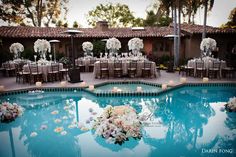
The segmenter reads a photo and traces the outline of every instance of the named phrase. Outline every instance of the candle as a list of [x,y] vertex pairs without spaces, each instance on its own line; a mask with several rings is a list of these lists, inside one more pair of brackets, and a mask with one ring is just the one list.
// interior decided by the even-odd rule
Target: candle
[[122,92],[122,90],[121,89],[117,89],[117,92]]
[[181,77],[180,80],[181,83],[186,83],[187,82],[187,78],[185,77]]
[[115,92],[119,91],[118,90],[118,87],[113,87],[112,91]]
[[142,87],[138,86],[137,88],[137,92],[142,92]]
[[174,81],[172,80],[170,80],[168,84],[170,86],[174,86]]
[[162,90],[166,90],[167,88],[167,84],[162,84]]
[[65,81],[61,81],[63,82],[60,82],[61,87],[66,87],[67,86],[67,82]]
[[94,85],[89,85],[89,90],[92,91],[94,90]]
[[36,82],[36,87],[41,87],[42,86],[42,82]]
[[81,87],[85,87],[86,86],[86,82],[82,82],[79,86]]
[[205,77],[203,77],[203,83],[207,83],[209,80],[209,78]]
[[0,92],[5,90],[5,88],[2,84],[0,87]]

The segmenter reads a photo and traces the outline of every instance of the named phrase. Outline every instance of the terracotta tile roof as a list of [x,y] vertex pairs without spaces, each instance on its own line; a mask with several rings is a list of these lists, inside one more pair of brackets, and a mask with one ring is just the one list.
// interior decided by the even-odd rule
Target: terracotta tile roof
[[[173,34],[173,28],[171,27],[145,27],[144,30],[133,30],[130,28],[109,28],[108,30],[104,31],[99,30],[94,28],[79,28],[78,30],[82,31],[84,33],[77,35],[77,37],[88,38],[102,38],[115,37],[119,38],[142,37],[163,37],[169,34]],[[15,27],[11,26],[3,26],[1,27],[0,28],[0,37],[22,38],[31,38],[29,37],[36,38],[69,38],[69,36],[63,32],[67,30],[66,28],[41,27],[27,27],[19,26]]]
[[[186,24],[182,24],[181,27],[182,31],[185,32],[192,34],[199,34],[203,32],[203,26],[201,25]],[[206,30],[207,34],[225,34],[236,33],[236,30],[234,29],[224,29],[216,27],[208,26],[207,25]]]
[[[146,37],[163,37],[170,34],[173,34],[173,26],[169,25],[171,26],[165,27],[145,27],[144,30],[135,30],[135,31],[130,28],[110,28],[104,31],[99,30],[95,28],[79,28],[78,30],[82,31],[84,33],[77,35],[77,37],[88,38],[102,38],[115,37],[119,38]],[[12,26],[1,26],[0,29],[0,37],[19,38],[69,38],[69,35],[62,33],[68,29],[66,28],[44,27],[34,27]],[[204,28],[200,25],[196,25],[182,24],[181,29],[182,27],[182,37],[186,34],[191,34],[202,33],[203,29]],[[236,33],[236,30],[232,29],[223,29],[207,26],[207,33]]]

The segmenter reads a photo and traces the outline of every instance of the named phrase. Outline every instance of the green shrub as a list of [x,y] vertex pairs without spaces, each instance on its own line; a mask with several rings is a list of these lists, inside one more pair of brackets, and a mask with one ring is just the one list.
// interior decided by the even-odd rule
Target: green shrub
[[93,46],[93,53],[94,57],[99,57],[101,52],[104,52],[105,50],[105,42],[104,42],[100,40],[95,40],[92,42]]
[[0,65],[2,65],[2,63],[7,62],[5,61],[12,60],[14,56],[14,55],[8,51],[2,49],[0,53]]
[[36,54],[33,50],[29,49],[25,49],[21,54],[21,57],[25,58],[23,59],[28,59],[33,61],[34,59],[34,55]]

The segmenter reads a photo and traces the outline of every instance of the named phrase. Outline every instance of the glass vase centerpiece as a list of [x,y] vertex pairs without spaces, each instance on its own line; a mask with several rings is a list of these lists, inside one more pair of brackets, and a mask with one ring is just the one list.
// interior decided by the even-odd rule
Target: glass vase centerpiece
[[10,52],[14,54],[14,59],[20,59],[21,53],[22,52],[24,51],[24,46],[20,43],[14,43],[10,46],[9,50],[10,48]]
[[143,46],[143,40],[139,38],[133,38],[129,40],[128,44],[129,50],[132,50],[132,55],[136,57],[138,57],[142,56],[141,51],[140,53],[140,49],[143,49],[144,44]]
[[82,46],[84,53],[84,55],[85,57],[90,56],[92,57],[93,55],[92,51],[93,49],[93,44],[92,43],[87,41],[88,42],[83,42]]
[[217,43],[216,42],[214,39],[210,38],[205,38],[201,41],[200,48],[202,52],[202,57],[207,57],[208,55],[208,57],[212,55],[212,50],[213,52],[216,48]]
[[121,48],[121,44],[119,40],[118,39],[113,37],[114,38],[109,38],[106,43],[106,47],[109,51],[109,57],[112,58],[110,57],[118,56],[117,51]]
[[40,60],[45,60],[46,62],[46,55],[48,51],[50,54],[51,50],[51,46],[49,42],[47,40],[43,39],[37,39],[39,40],[35,41],[34,46],[34,50],[37,54],[38,52],[40,56]]

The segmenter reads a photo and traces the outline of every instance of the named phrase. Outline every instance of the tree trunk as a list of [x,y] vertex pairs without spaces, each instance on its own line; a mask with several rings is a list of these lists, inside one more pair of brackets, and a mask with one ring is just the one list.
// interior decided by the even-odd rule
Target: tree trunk
[[181,7],[180,0],[177,0],[178,10],[178,43],[177,47],[178,45],[177,52],[177,67],[179,64],[179,57],[181,50]]
[[206,30],[207,16],[207,12],[208,4],[208,0],[204,0],[204,8],[205,6],[204,11],[204,19],[203,28],[202,39],[206,38]]
[[174,5],[174,67],[178,66],[177,65],[177,41],[178,43],[177,36],[177,17],[176,6],[176,2]]

